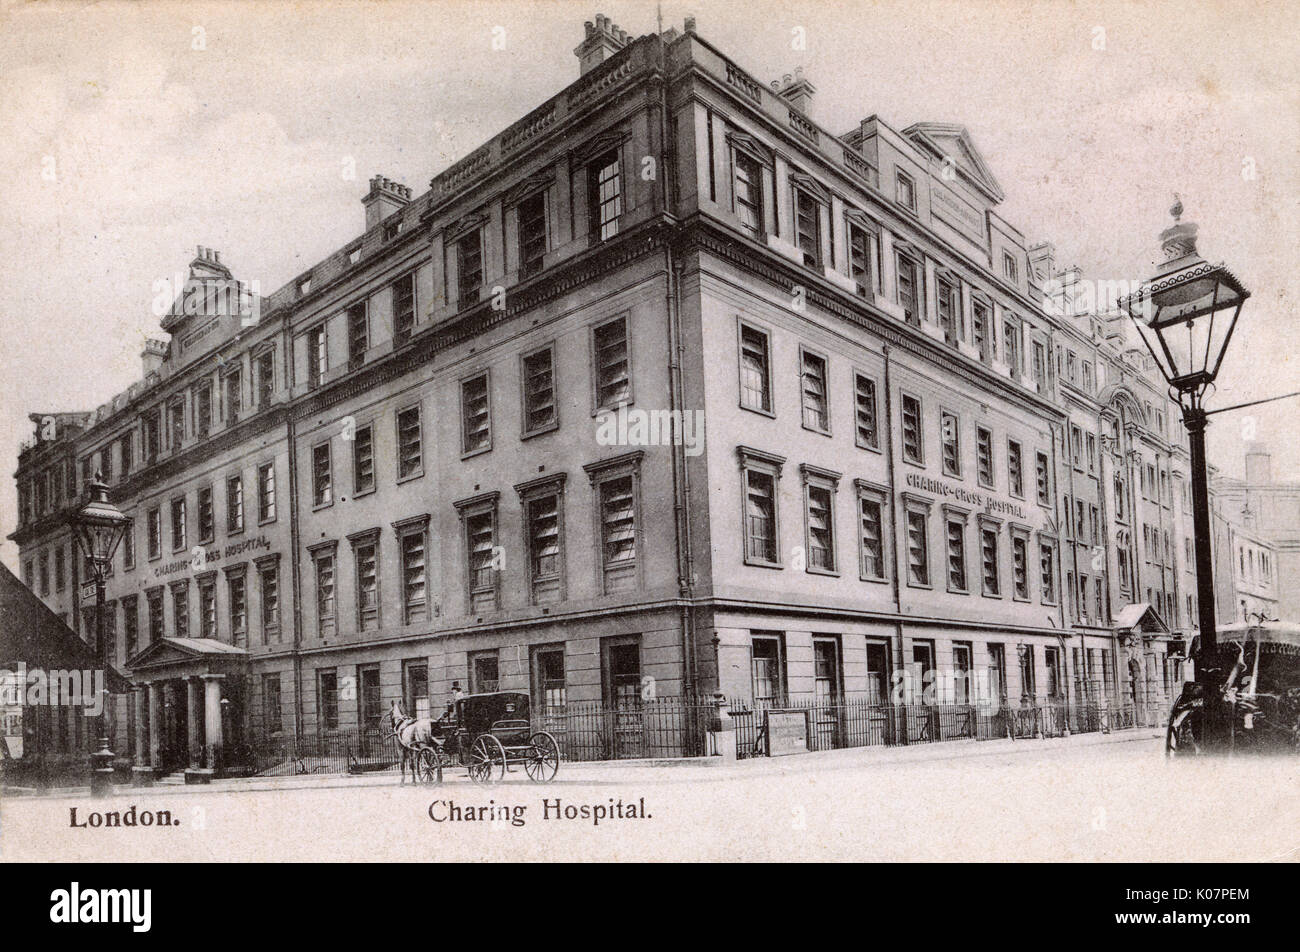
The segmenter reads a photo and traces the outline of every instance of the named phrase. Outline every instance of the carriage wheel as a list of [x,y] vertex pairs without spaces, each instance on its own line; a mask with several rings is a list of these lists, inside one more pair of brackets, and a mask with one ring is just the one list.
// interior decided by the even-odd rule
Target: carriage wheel
[[498,739],[490,734],[479,735],[474,742],[470,755],[469,776],[476,783],[485,784],[498,782],[503,779],[506,768],[506,754],[504,748]]
[[441,784],[443,768],[449,763],[440,747],[421,748],[417,760],[417,778],[420,782]]
[[544,731],[532,734],[529,740],[529,747],[524,764],[525,772],[532,782],[549,783],[557,774],[560,757],[558,743],[550,733]]
[[1181,756],[1193,756],[1200,753],[1200,747],[1197,741],[1193,719],[1194,709],[1186,708],[1182,710],[1175,710],[1171,715],[1166,737],[1166,758]]

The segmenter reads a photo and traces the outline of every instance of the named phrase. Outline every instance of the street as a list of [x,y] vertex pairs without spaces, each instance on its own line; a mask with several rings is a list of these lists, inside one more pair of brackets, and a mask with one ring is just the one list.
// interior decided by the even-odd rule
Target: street
[[[981,860],[1132,861],[1295,861],[1300,855],[1300,764],[1295,759],[1168,762],[1155,732],[1136,731],[1121,735],[1073,737],[1056,741],[957,743],[887,750],[855,749],[728,765],[627,766],[615,764],[563,764],[557,781],[543,788],[529,784],[521,772],[490,788],[474,787],[457,768],[441,786],[398,786],[396,775],[290,778],[280,782],[228,781],[212,788],[152,788],[101,800],[81,797],[11,798],[0,805],[0,859],[7,861],[169,860],[180,861],[327,860],[469,861],[507,859],[885,861]],[[124,816],[134,804],[136,827],[95,827],[91,814]],[[137,821],[145,812],[164,821],[147,827]]]

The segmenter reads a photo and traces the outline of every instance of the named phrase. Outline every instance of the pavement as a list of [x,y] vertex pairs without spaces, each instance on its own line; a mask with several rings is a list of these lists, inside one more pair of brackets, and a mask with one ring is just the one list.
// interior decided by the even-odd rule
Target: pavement
[[[727,761],[720,757],[692,758],[656,758],[582,762],[562,762],[556,780],[548,786],[571,784],[593,785],[666,784],[700,781],[726,781],[814,772],[958,761],[975,758],[1040,755],[1052,751],[1078,751],[1109,745],[1144,742],[1163,737],[1164,730],[1143,728],[1107,733],[1094,732],[1057,738],[1014,740],[959,740],[889,747],[873,746]],[[183,795],[341,788],[349,789],[401,785],[396,769],[360,774],[330,773],[276,777],[227,778],[195,785],[155,785],[148,788],[149,796]],[[89,795],[88,788],[54,788],[47,791],[5,789],[5,796],[79,797]],[[451,768],[444,773],[444,785],[470,784],[462,768]],[[137,797],[143,788],[119,785],[116,797]],[[513,767],[505,782],[526,781],[521,770],[515,779]]]
[[218,781],[203,787],[124,788],[107,801],[81,794],[9,797],[0,802],[0,861],[404,861],[421,863],[572,860],[929,861],[1225,862],[1300,861],[1300,757],[1166,759],[1161,732],[1147,729],[1029,741],[955,741],[896,748],[860,748],[729,763],[718,760],[565,764],[553,784],[532,784],[520,772],[486,788],[469,782],[463,770],[449,771],[442,785],[399,785],[396,773]]

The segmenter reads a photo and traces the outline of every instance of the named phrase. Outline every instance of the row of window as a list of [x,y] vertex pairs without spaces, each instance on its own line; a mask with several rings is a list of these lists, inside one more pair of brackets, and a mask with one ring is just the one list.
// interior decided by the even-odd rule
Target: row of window
[[[1001,334],[1003,360],[1017,378],[1023,374],[1024,323],[1016,316],[1005,314],[1001,328],[995,328],[993,301],[978,292],[973,293],[970,331],[965,333],[959,278],[940,267],[935,278],[936,320],[943,329],[945,341],[953,347],[965,336],[983,363],[991,363],[996,353],[995,336]],[[775,180],[774,163],[766,148],[741,135],[732,136],[732,210],[743,229],[761,238],[769,231],[779,236],[780,222],[773,203],[766,200],[766,190]],[[790,240],[800,253],[804,265],[819,272],[835,261],[836,230],[830,223],[830,193],[809,176],[796,172],[789,175],[793,229]],[[864,212],[849,207],[844,216],[845,257],[849,277],[861,296],[868,297],[881,292],[883,261],[879,228]],[[902,308],[905,322],[919,328],[927,299],[925,257],[900,239],[896,240],[893,261],[897,304]],[[1032,373],[1041,391],[1047,391],[1047,353],[1044,341],[1034,339],[1032,343]],[[898,174],[898,202],[915,210],[915,185],[901,170]],[[1016,285],[1019,269],[1013,256],[1004,252],[1003,275]]]
[[[453,300],[462,308],[479,302],[486,277],[485,265],[486,215],[469,215],[446,235],[446,247],[444,299]],[[546,253],[553,243],[548,224],[550,218],[545,183],[540,177],[534,187],[512,197],[507,213],[514,222],[516,259],[520,279],[541,271]],[[623,211],[622,175],[618,148],[601,153],[587,163],[589,231],[594,240],[606,241],[618,235]],[[418,313],[415,272],[406,273],[391,283],[394,347],[401,347],[413,337]],[[345,307],[344,326],[347,337],[347,368],[352,371],[363,365],[373,337],[366,299]],[[307,358],[307,384],[313,388],[321,385],[330,369],[326,322],[321,322],[300,335]],[[311,290],[300,286],[301,294]]]
[[1273,581],[1273,565],[1269,552],[1239,545],[1238,549],[1239,559],[1239,579],[1254,582],[1269,583]]
[[[926,639],[911,639],[909,645],[910,661],[905,663],[910,691],[899,699],[892,685],[891,647],[886,641],[866,640],[864,700],[869,704],[921,703],[967,704],[977,700],[1007,699],[1006,645],[997,641],[985,644],[986,685],[974,676],[974,644],[955,640],[951,645],[950,680],[939,681],[935,641]],[[785,631],[751,631],[751,687],[754,704],[761,709],[787,705],[790,701]],[[840,635],[813,634],[813,697],[819,701],[833,701],[845,695]],[[1034,645],[1016,645],[1021,697],[1035,697],[1038,683]],[[1060,697],[1064,690],[1059,647],[1046,646],[1042,649],[1047,681],[1045,687],[1047,697]]]
[[[742,321],[739,326],[740,406],[774,416],[770,331]],[[829,357],[801,345],[799,351],[799,371],[802,426],[816,432],[831,436]],[[856,445],[873,450],[881,449],[879,389],[877,379],[855,370],[853,374],[854,434]],[[901,443],[903,460],[919,465],[925,465],[924,415],[920,396],[901,392]],[[941,465],[945,476],[963,477],[962,429],[959,414],[943,408],[940,412]],[[975,431],[975,473],[979,486],[997,489],[992,428],[977,424]],[[1008,438],[1006,449],[1007,491],[1016,498],[1024,498],[1024,452],[1022,442]],[[1038,452],[1035,459],[1035,490],[1038,503],[1049,507],[1051,500],[1049,461],[1045,453]]]
[[[1038,549],[1031,551],[1031,529],[1011,524],[1004,534],[1001,520],[977,514],[974,533],[976,578],[971,579],[969,542],[970,510],[942,504],[943,560],[941,564],[949,592],[968,593],[976,589],[984,596],[1000,598],[1008,587],[1014,600],[1030,600],[1033,571],[1032,561],[1036,555],[1039,598],[1045,605],[1056,602],[1055,540],[1039,532]],[[778,489],[784,458],[742,446],[740,451],[744,500],[743,553],[747,564],[776,568],[785,565],[779,540]],[[804,484],[804,569],[811,573],[840,574],[835,507],[841,474],[806,464],[800,466]],[[855,479],[859,578],[869,581],[887,581],[886,545],[890,509],[888,489]],[[907,585],[922,588],[933,588],[936,565],[932,553],[931,523],[934,503],[904,493]],[[1003,578],[1003,535],[1009,540],[1011,573],[1009,580]]]
[[[190,509],[188,495],[181,494],[169,500],[166,511],[172,552],[183,552],[193,545],[207,545],[215,540],[216,517],[213,485],[198,488],[196,493],[194,510]],[[257,465],[255,472],[255,500],[257,524],[262,526],[277,520],[277,494],[275,461],[267,461]],[[245,497],[243,472],[227,476],[224,483],[225,524],[227,535],[241,534],[245,527]],[[146,555],[149,560],[160,558],[163,553],[164,509],[160,505],[148,508],[145,513]],[[124,570],[135,565],[135,520],[129,520],[121,545]],[[191,536],[191,523],[195,532]]]
[[[168,398],[141,416],[138,454],[134,430],[81,459],[82,481],[86,485],[97,470],[110,484],[116,475],[129,476],[134,466],[153,464],[165,448],[174,453],[188,441],[204,440],[218,420],[230,425],[242,417],[245,401],[242,357],[228,361],[217,386],[207,378]],[[622,176],[618,149],[611,149],[590,160],[588,167],[590,231],[602,241],[617,236],[623,210]],[[545,190],[539,189],[516,200],[518,252],[521,278],[540,271],[549,242]],[[483,280],[483,227],[463,233],[451,244],[460,302],[476,303]],[[413,334],[417,315],[415,274],[411,272],[392,282],[394,346],[405,344]],[[251,360],[254,408],[268,408],[276,391],[275,348],[270,344],[254,350]],[[372,337],[365,300],[350,305],[345,312],[349,369],[360,368]],[[326,326],[322,323],[304,333],[309,387],[319,386],[329,368]],[[62,485],[55,470],[34,480],[30,503],[24,498],[20,511],[24,517],[48,511]],[[597,399],[601,408],[619,403],[618,382],[610,380],[597,385],[607,393]],[[532,372],[533,401],[544,404],[550,382]],[[615,342],[607,342],[604,369],[616,376]],[[67,499],[76,498],[76,475],[70,460],[66,472]],[[534,413],[526,433],[547,426],[544,407]]]
[[[599,518],[602,592],[609,594],[639,585],[639,458],[589,465]],[[525,517],[529,590],[532,604],[547,604],[565,598],[564,475],[517,486]],[[468,594],[466,609],[472,613],[497,609],[506,557],[498,527],[498,493],[489,493],[456,503],[462,521],[462,541]],[[429,517],[425,515],[393,523],[399,554],[401,625],[421,624],[440,610],[429,602],[428,583]],[[226,567],[226,626],[218,626],[216,571],[197,575],[198,636],[245,644],[248,634],[248,592],[245,566]],[[372,631],[381,627],[381,530],[376,528],[348,535],[351,550],[357,631]],[[314,566],[316,634],[324,640],[338,634],[338,542],[330,541],[308,547]],[[186,579],[146,591],[149,639],[162,638],[169,599],[174,637],[191,637],[190,581]],[[280,637],[280,571],[277,555],[254,561],[260,599],[261,643],[275,643]],[[127,621],[127,653],[134,652],[136,628],[134,621]],[[134,609],[134,595],[122,602]]]
[[[354,675],[336,666],[315,669],[315,699],[317,730],[323,734],[341,728],[340,700],[352,694],[356,699],[357,726],[364,731],[380,730],[385,709],[381,693],[380,666],[376,663],[357,664]],[[602,693],[608,705],[631,710],[641,706],[641,648],[638,636],[619,636],[602,639],[601,652]],[[529,653],[529,686],[535,712],[562,711],[567,703],[565,648],[561,642],[531,646]],[[402,696],[405,710],[417,718],[435,717],[430,689],[429,662],[426,658],[413,658],[402,661]],[[467,652],[466,685],[470,694],[498,691],[501,685],[499,648]],[[283,728],[282,673],[273,671],[260,677],[262,728],[270,734]],[[452,681],[452,694],[460,690],[461,681]]]
[[[132,594],[121,598],[124,658],[130,659],[143,647],[167,636],[181,638],[193,637],[227,641],[235,646],[246,647],[249,643],[249,574],[247,564],[241,563],[223,569],[226,593],[224,627],[218,614],[218,573],[213,571],[148,589],[142,597]],[[279,556],[273,555],[254,561],[253,574],[259,587],[260,627],[263,643],[277,643],[281,636],[281,598]],[[106,617],[115,622],[115,613],[110,611]],[[140,613],[142,607],[145,615],[142,628]]]
[[[594,373],[594,399],[597,410],[615,407],[632,399],[630,354],[626,316],[598,324],[592,331],[592,350]],[[521,364],[522,437],[528,437],[555,429],[559,425],[554,343],[523,354]],[[490,372],[484,369],[460,381],[460,438],[462,458],[491,450],[493,443],[492,389]],[[396,412],[397,476],[398,482],[423,474],[423,458],[420,408],[418,404]],[[375,489],[373,424],[368,423],[356,428],[352,441],[353,496],[361,495]],[[311,464],[313,505],[319,507],[331,504],[335,494],[335,468],[331,441],[325,440],[313,446]]]

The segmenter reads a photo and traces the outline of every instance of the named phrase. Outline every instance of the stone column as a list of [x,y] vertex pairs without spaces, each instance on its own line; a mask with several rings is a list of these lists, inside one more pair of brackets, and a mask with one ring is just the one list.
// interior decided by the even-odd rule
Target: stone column
[[149,735],[148,731],[150,714],[149,703],[149,695],[150,687],[143,685],[137,685],[132,687],[135,709],[135,745],[134,762],[132,770],[136,785],[148,786],[152,779],[152,769],[148,761],[148,749]]
[[201,706],[201,686],[198,678],[187,678],[184,682],[186,686],[187,704],[187,733],[189,764],[191,768],[198,768],[201,764],[200,760],[202,743],[199,731],[199,722]]
[[221,706],[221,682],[224,676],[219,674],[206,674],[202,676],[204,690],[205,712],[205,740],[210,756],[209,768],[219,769],[223,742],[223,730]]
[[151,769],[155,770],[161,767],[161,749],[163,729],[163,714],[164,710],[163,687],[160,682],[152,682],[147,686],[148,694],[149,765]]

